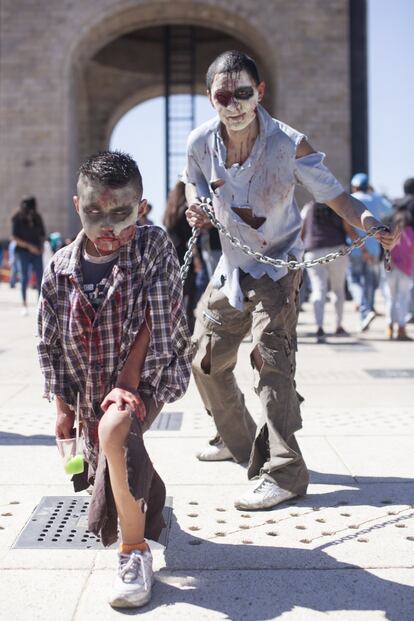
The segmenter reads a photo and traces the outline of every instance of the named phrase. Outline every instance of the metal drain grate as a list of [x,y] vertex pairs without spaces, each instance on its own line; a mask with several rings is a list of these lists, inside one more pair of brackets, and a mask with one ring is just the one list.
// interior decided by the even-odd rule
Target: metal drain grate
[[183,412],[161,412],[155,420],[151,427],[150,426],[150,431],[178,431],[181,429],[183,417]]
[[[100,539],[87,530],[87,518],[90,501],[90,496],[52,496],[50,497],[43,497],[16,541],[12,547],[18,549],[103,549]],[[167,545],[172,513],[172,497],[167,497],[163,515],[167,526],[161,534],[158,544]]]
[[413,368],[409,369],[366,369],[364,370],[367,374],[376,379],[407,379],[414,378],[414,369]]

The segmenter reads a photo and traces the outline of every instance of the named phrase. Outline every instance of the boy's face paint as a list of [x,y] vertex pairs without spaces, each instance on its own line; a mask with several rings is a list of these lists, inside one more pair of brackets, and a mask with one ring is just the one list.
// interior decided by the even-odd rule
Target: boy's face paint
[[129,242],[134,236],[140,201],[136,188],[131,184],[116,189],[105,187],[98,183],[82,177],[78,183],[78,196],[74,196],[74,203],[86,235],[93,243],[101,254],[110,254]]
[[215,75],[212,85],[210,95],[210,99],[213,106],[217,112],[221,121],[229,130],[236,131],[240,131],[246,128],[255,119],[257,106],[262,97],[262,92],[264,89],[264,83],[262,82],[257,86],[245,70],[238,73],[219,73]]

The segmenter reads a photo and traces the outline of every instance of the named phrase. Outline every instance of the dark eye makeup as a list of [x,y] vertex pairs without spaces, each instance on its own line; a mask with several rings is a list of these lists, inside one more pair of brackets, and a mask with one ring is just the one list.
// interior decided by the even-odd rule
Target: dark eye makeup
[[254,92],[253,88],[251,87],[241,87],[237,89],[236,88],[234,95],[235,98],[241,100],[245,100],[249,99],[253,96]]
[[217,91],[214,95],[217,102],[227,108],[233,98],[239,100],[247,100],[251,98],[254,93],[254,89],[251,87],[241,87],[236,89],[233,94],[231,91]]

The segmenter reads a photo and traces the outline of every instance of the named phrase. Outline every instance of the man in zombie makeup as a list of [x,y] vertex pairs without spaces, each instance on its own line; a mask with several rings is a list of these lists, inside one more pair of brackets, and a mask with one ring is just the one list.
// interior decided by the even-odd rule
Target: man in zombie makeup
[[[248,510],[269,508],[295,496],[305,494],[309,480],[308,471],[294,435],[301,427],[300,400],[294,380],[298,302],[301,273],[257,262],[234,247],[224,235],[220,235],[223,253],[212,279],[198,306],[193,340],[196,352],[193,362],[194,377],[207,410],[214,420],[218,434],[198,456],[199,460],[210,461],[233,459],[239,463],[249,460],[248,477],[257,479],[249,490],[234,503],[237,509]],[[293,196],[296,183],[306,187],[317,202],[326,204],[353,226],[367,230],[381,223],[356,199],[345,193],[340,183],[323,164],[324,154],[315,150],[304,135],[270,116],[261,105],[265,90],[253,58],[236,51],[222,53],[210,66],[207,73],[207,93],[218,116],[194,130],[189,136],[187,164],[184,176],[188,206],[187,218],[190,225],[200,228],[209,226],[209,220],[199,205],[201,197],[211,197],[216,217],[235,236],[252,249],[278,259],[301,259],[303,253],[300,213]],[[253,337],[251,360],[255,376],[255,390],[261,399],[262,413],[257,427],[246,407],[233,373],[240,343],[250,329]],[[395,230],[376,235],[384,247],[390,249],[399,235]]]
[[157,539],[164,525],[162,511],[165,499],[165,487],[152,465],[143,443],[142,433],[151,425],[164,403],[178,399],[186,389],[190,375],[189,336],[182,301],[182,289],[176,253],[166,234],[158,226],[136,226],[139,210],[143,208],[141,175],[133,158],[118,152],[104,152],[91,157],[81,166],[74,203],[83,227],[74,242],[58,251],[44,273],[39,310],[39,359],[45,379],[45,396],[54,395],[57,409],[56,436],[61,439],[70,438],[74,435],[75,408],[79,399],[86,469],[73,477],[76,492],[93,484],[89,518],[89,529],[100,536],[105,546],[116,541],[118,519],[121,536],[119,565],[109,603],[117,607],[142,606],[150,600],[153,578],[151,553],[145,538]]

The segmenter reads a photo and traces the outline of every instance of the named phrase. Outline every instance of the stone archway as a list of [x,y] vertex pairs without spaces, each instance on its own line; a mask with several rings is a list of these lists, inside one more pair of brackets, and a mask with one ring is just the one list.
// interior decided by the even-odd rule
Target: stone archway
[[[163,54],[163,25],[190,23],[196,30],[196,65],[198,69],[196,80],[196,93],[201,94],[205,92],[204,78],[206,69],[213,58],[222,51],[235,48],[245,50],[256,58],[264,78],[268,84],[267,104],[271,109],[275,87],[268,49],[259,33],[248,23],[224,9],[200,6],[189,9],[188,4],[169,4],[160,11],[161,3],[150,3],[126,9],[110,19],[105,17],[88,32],[78,43],[73,52],[71,77],[76,95],[72,113],[77,139],[77,153],[72,153],[72,161],[77,163],[90,153],[105,148],[115,123],[128,109],[152,97],[164,95]],[[175,93],[185,92],[185,85],[178,84],[173,88]],[[245,42],[255,41],[257,45],[253,47]]]
[[[80,159],[92,149],[105,145],[111,120],[123,106],[151,96],[149,81],[141,80],[139,89],[129,89],[128,76],[122,89],[118,71],[104,63],[103,52],[109,46],[124,44],[126,37],[165,25],[191,25],[222,37],[224,47],[241,47],[250,51],[262,68],[262,74],[267,83],[266,107],[285,122],[307,133],[314,144],[329,154],[329,165],[342,181],[347,182],[350,170],[351,117],[350,104],[350,3],[355,6],[355,0],[313,0],[305,3],[301,0],[276,0],[254,3],[249,0],[120,0],[73,0],[69,3],[51,0],[35,3],[31,0],[4,0],[6,10],[0,27],[3,44],[0,60],[0,117],[2,140],[0,147],[0,180],[5,208],[0,212],[0,225],[7,236],[9,228],[9,209],[14,209],[23,194],[35,194],[47,221],[48,230],[60,230],[65,234],[78,228],[78,223],[70,216],[76,169]],[[212,41],[206,48],[205,57],[211,60],[218,51],[218,41]],[[153,95],[161,94],[160,84],[153,84]],[[111,97],[104,96],[106,87]]]

